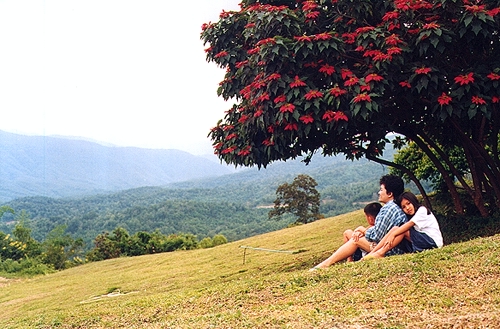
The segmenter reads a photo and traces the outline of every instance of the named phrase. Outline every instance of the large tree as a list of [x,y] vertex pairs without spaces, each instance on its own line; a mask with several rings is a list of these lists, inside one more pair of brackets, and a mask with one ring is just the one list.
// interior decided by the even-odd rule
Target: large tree
[[[216,153],[226,162],[246,166],[265,166],[271,162],[305,155],[307,161],[318,150],[327,155],[343,153],[351,160],[362,157],[392,165],[396,164],[380,159],[390,132],[404,137],[395,139],[398,147],[410,140],[425,153],[441,175],[451,195],[458,213],[465,212],[456,187],[458,181],[484,216],[500,206],[500,161],[498,152],[500,123],[500,0],[440,0],[434,1],[412,0],[315,0],[266,1],[242,0],[240,11],[222,12],[218,22],[205,24],[201,36],[206,45],[207,59],[227,70],[217,92],[226,100],[232,99],[235,104],[210,132]],[[460,149],[467,164],[466,170],[456,168],[447,151]],[[397,165],[415,179],[408,168]]]

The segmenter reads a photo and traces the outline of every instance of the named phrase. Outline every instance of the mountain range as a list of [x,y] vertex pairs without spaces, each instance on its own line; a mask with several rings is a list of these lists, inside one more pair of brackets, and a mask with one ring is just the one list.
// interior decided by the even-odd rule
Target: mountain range
[[0,202],[6,202],[16,198],[28,196],[70,197],[112,192],[146,186],[160,186],[172,183],[207,177],[213,177],[231,173],[230,167],[222,165],[203,156],[196,156],[180,150],[150,149],[106,146],[90,141],[58,137],[36,136],[26,136],[0,131]]

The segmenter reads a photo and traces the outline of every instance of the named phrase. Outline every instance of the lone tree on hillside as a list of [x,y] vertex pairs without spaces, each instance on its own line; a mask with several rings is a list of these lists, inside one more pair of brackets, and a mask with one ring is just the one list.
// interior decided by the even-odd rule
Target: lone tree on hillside
[[[226,100],[233,99],[235,104],[210,132],[215,151],[222,160],[236,165],[265,167],[268,163],[304,155],[307,163],[318,149],[324,155],[345,154],[348,159],[366,158],[397,167],[419,183],[408,168],[381,159],[389,133],[397,133],[400,137],[394,140],[395,147],[403,148],[410,140],[431,160],[450,193],[457,213],[464,213],[465,209],[457,189],[457,181],[468,194],[483,217],[500,208],[500,170],[499,147],[500,111],[500,0],[306,0],[241,0],[241,10],[221,13],[219,22],[204,24],[201,36],[206,46],[207,59],[227,70],[217,92]],[[466,163],[465,169],[457,168],[448,155],[455,149],[459,150]]]
[[319,212],[320,200],[320,194],[316,189],[317,183],[311,176],[301,174],[296,177],[291,184],[285,183],[278,187],[276,193],[277,197],[274,203],[274,209],[269,212],[269,218],[279,218],[285,213],[290,213],[298,217],[295,223],[301,223],[306,224],[321,218],[323,218]]

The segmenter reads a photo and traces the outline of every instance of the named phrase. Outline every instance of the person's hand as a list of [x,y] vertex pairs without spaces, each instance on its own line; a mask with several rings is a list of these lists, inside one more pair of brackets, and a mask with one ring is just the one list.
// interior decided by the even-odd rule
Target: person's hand
[[362,232],[355,230],[352,235],[351,238],[354,242],[358,242],[360,238],[364,236],[364,234]]
[[396,236],[390,235],[388,235],[386,239],[386,241],[384,245],[389,247],[392,248],[395,237]]

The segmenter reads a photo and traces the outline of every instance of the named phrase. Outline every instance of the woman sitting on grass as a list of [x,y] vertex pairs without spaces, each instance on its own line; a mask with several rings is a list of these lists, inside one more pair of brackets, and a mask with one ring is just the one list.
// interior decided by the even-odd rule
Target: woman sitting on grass
[[399,244],[404,238],[410,242],[409,251],[414,252],[420,252],[428,249],[439,248],[443,246],[443,238],[436,218],[428,209],[420,204],[416,196],[410,192],[405,192],[398,197],[397,203],[409,217],[409,221],[399,227],[393,227],[371,252],[363,258],[365,260],[373,258],[380,258],[384,257],[386,253]]

